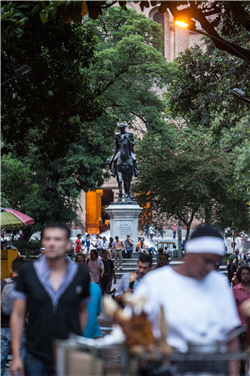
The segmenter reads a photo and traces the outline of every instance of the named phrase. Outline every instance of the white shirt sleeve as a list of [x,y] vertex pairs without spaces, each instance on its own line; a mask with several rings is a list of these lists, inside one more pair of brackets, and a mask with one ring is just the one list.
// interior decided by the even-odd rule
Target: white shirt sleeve
[[[232,289],[229,287],[228,283],[227,278],[224,277],[224,281],[221,277],[221,282],[218,288],[217,292],[218,292],[216,304],[221,318],[221,326],[224,333],[226,335],[231,331],[237,327],[241,325],[241,321],[239,317],[235,300]],[[224,276],[219,276],[222,277]]]

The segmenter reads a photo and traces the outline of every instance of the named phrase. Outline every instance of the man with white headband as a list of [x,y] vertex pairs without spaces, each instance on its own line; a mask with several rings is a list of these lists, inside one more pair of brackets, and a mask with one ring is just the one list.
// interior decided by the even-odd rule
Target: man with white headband
[[[135,293],[138,296],[145,296],[147,300],[145,310],[148,314],[157,335],[158,329],[158,319],[161,305],[163,306],[168,327],[168,335],[167,340],[170,345],[179,351],[184,353],[188,351],[188,341],[194,341],[215,340],[224,342],[230,332],[240,325],[236,305],[226,277],[214,270],[216,266],[225,253],[223,238],[217,230],[209,226],[200,226],[191,236],[190,240],[186,242],[185,247],[187,255],[183,264],[177,269],[173,270],[171,266],[165,266],[149,273],[143,279]],[[235,376],[238,372],[236,362],[230,362],[230,372],[224,374]],[[238,349],[238,339],[230,341],[227,347],[232,351]]]

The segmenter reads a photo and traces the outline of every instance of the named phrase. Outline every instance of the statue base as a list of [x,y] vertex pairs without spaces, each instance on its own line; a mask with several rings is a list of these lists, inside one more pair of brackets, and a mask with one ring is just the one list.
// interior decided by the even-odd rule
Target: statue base
[[136,201],[120,201],[116,202],[112,202],[106,210],[110,216],[110,235],[115,241],[115,236],[118,236],[120,240],[125,241],[127,235],[129,235],[134,244],[133,250],[135,251],[138,240],[138,217],[142,209]]

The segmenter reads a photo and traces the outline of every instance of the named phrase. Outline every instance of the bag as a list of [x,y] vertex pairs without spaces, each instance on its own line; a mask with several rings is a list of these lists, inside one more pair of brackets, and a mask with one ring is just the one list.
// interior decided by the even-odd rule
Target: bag
[[11,295],[12,291],[15,289],[16,284],[17,283],[10,278],[8,278],[3,281],[1,281],[1,313],[9,317],[13,309],[13,299]]
[[134,286],[136,275],[134,272],[130,272],[130,278],[129,289],[132,289],[132,291]]

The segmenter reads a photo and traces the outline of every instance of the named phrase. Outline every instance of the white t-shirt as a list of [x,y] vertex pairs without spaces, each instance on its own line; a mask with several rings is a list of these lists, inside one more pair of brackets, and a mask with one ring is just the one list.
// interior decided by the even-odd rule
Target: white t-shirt
[[159,334],[158,325],[159,314],[161,305],[163,306],[168,327],[168,336],[167,340],[170,345],[182,352],[187,352],[187,341],[197,340],[201,337],[205,337],[212,340],[224,341],[231,330],[242,324],[238,316],[236,305],[232,292],[228,284],[227,278],[215,271],[210,272],[203,280],[198,280],[180,275],[169,266],[165,266],[149,273],[143,278],[135,293],[136,296],[145,296],[147,299],[145,310],[153,324],[155,335]]

